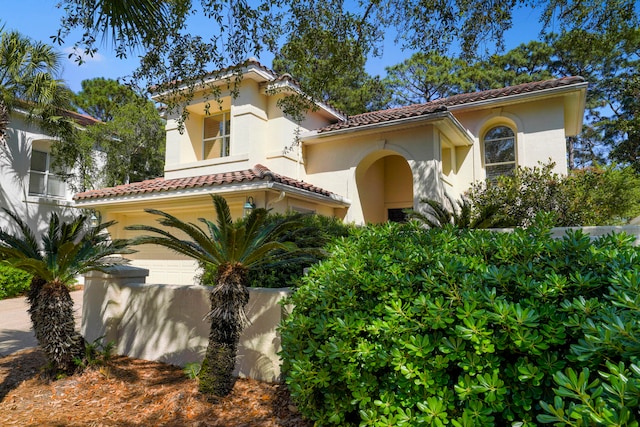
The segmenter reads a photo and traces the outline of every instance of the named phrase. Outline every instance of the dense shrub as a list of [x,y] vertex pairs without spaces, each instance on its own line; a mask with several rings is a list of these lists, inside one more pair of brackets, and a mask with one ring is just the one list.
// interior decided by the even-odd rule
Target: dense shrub
[[292,395],[300,410],[319,425],[407,426],[424,425],[480,426],[537,425],[536,415],[544,413],[540,402],[554,402],[554,374],[569,367],[578,371],[598,365],[597,358],[585,359],[571,350],[572,345],[581,345],[586,335],[583,326],[608,293],[617,272],[640,268],[636,249],[623,236],[607,236],[591,243],[588,237],[576,231],[559,240],[550,239],[547,228],[537,222],[535,227],[510,233],[446,228],[425,230],[417,223],[384,225],[357,230],[354,235],[334,245],[331,258],[313,267],[289,301],[296,307],[281,329],[283,369]]
[[[557,385],[554,402],[542,402],[547,414],[538,415],[538,420],[556,425],[589,426],[593,425],[610,426],[637,426],[640,419],[640,362],[640,316],[640,271],[622,268],[614,273],[608,292],[600,303],[578,299],[566,302],[565,307],[581,314],[572,317],[569,322],[574,325],[581,325],[584,336],[577,344],[572,345],[572,351],[579,360],[587,361],[589,366],[580,371],[570,368],[553,376]],[[637,256],[637,253],[626,251],[619,256]],[[589,314],[587,319],[583,314],[587,305]],[[624,260],[623,264],[629,264],[629,260]]]
[[30,285],[31,276],[21,270],[15,269],[11,267],[0,264],[0,299],[10,298],[21,295],[27,291]]
[[487,212],[492,212],[492,226],[501,227],[528,226],[539,212],[552,212],[555,216],[554,226],[565,226],[615,225],[624,224],[636,216],[640,215],[640,176],[631,167],[619,168],[615,166],[597,167],[571,171],[567,177],[553,172],[554,163],[550,163],[535,167],[518,167],[515,176],[504,176],[495,181],[478,182],[471,187],[468,194],[476,216],[481,216]]
[[[336,218],[332,218],[319,215],[302,215],[299,220],[300,226],[288,233],[283,234],[281,240],[294,242],[300,248],[306,248],[304,256],[296,255],[290,258],[287,253],[281,252],[282,263],[274,267],[259,267],[249,271],[249,287],[277,288],[294,286],[303,274],[305,269],[327,256],[323,248],[333,239],[347,236],[355,226],[347,224]],[[213,283],[212,279],[216,273],[211,268],[204,267],[200,279],[200,283]],[[271,214],[266,222],[270,223],[284,217],[280,214]]]

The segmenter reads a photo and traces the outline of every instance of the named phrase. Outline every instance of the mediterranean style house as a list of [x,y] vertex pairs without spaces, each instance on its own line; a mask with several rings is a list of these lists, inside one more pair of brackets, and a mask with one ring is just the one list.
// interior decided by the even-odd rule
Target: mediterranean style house
[[[99,210],[105,219],[119,221],[112,232],[116,238],[133,237],[124,227],[134,224],[155,224],[155,217],[144,212],[145,207],[159,209],[196,224],[199,217],[214,219],[210,194],[220,194],[226,198],[234,216],[242,216],[244,208],[263,207],[278,212],[292,211],[317,213],[360,224],[402,220],[404,208],[423,209],[422,199],[442,199],[445,193],[455,197],[465,192],[473,182],[509,173],[517,166],[533,166],[553,160],[558,173],[566,173],[566,137],[579,134],[582,125],[587,85],[581,77],[569,77],[453,96],[423,104],[366,113],[348,117],[328,105],[318,103],[297,121],[285,114],[278,101],[301,92],[298,84],[290,75],[279,75],[253,59],[244,64],[236,93],[228,87],[235,74],[215,73],[206,84],[219,86],[221,93],[220,108],[206,113],[207,98],[197,94],[187,108],[189,114],[183,129],[178,124],[178,117],[168,117],[165,170],[164,177],[120,186],[78,193],[74,198],[76,206]],[[159,247],[146,247],[131,257],[133,265],[150,269],[151,283],[193,283],[194,264]],[[154,98],[160,101],[165,94],[159,93]]]
[[[12,111],[5,140],[0,142],[0,207],[5,208],[15,213],[26,222],[29,227],[36,232],[42,232],[47,229],[51,212],[55,212],[63,218],[73,215],[76,211],[71,188],[51,169],[52,161],[51,148],[54,138],[42,131],[36,120],[28,120],[28,113],[19,108]],[[72,112],[65,113],[81,128],[100,122],[89,116]],[[0,209],[0,228],[11,230],[14,226],[5,213]]]

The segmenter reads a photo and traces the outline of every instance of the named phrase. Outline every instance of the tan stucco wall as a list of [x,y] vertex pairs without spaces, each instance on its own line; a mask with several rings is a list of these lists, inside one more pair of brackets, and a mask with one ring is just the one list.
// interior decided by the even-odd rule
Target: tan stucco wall
[[[181,366],[193,362],[201,362],[207,347],[210,324],[204,318],[210,309],[209,294],[210,288],[200,286],[154,285],[144,283],[146,271],[127,266],[117,268],[113,275],[93,273],[86,276],[83,300],[82,333],[89,342],[104,336],[104,342],[115,342],[116,353],[146,360],[156,360]],[[245,309],[250,323],[245,329],[240,339],[235,375],[271,382],[277,381],[280,376],[280,360],[277,353],[280,349],[280,336],[276,331],[283,314],[279,301],[289,293],[287,289],[250,289],[250,301]]]
[[560,98],[548,99],[516,104],[497,108],[476,110],[468,112],[454,112],[455,116],[461,123],[474,137],[473,154],[464,158],[460,168],[460,175],[456,191],[464,191],[476,180],[481,180],[485,178],[483,158],[483,150],[481,142],[485,132],[495,125],[505,125],[511,127],[516,133],[516,159],[518,165],[531,167],[538,166],[539,162],[547,163],[550,158],[555,160],[556,164],[554,171],[561,174],[567,174],[566,157],[566,148],[564,128],[564,106]]
[[[442,190],[439,161],[440,155],[438,132],[431,124],[417,127],[395,128],[366,134],[352,133],[339,138],[330,138],[325,141],[306,145],[304,149],[305,165],[307,180],[319,186],[348,198],[352,203],[347,212],[345,221],[361,224],[369,222],[382,222],[386,220],[386,209],[393,206],[387,206],[378,199],[384,200],[386,192],[389,197],[396,197],[402,194],[405,198],[410,190],[413,194],[412,200],[408,207],[419,208],[419,201],[423,198],[435,198],[441,196]],[[393,180],[393,171],[397,168],[399,163],[389,165],[387,174],[375,169],[384,165],[372,166],[380,159],[389,156],[397,162],[403,159],[409,165],[413,178],[413,189],[399,189],[391,196],[394,191],[385,190],[385,181],[375,177],[387,176]],[[364,214],[372,204],[379,206],[379,211],[374,214]]]
[[[386,214],[382,208],[374,214],[363,212],[373,204],[381,205],[376,198],[385,197],[370,188],[380,184],[379,191],[383,189],[383,181],[376,183],[376,177],[382,176],[372,169],[363,180],[361,170],[367,170],[380,156],[397,155],[404,157],[411,169],[414,178],[413,189],[413,208],[421,209],[420,199],[439,199],[446,192],[456,197],[467,191],[474,181],[485,179],[483,156],[482,137],[489,128],[496,125],[509,125],[516,133],[516,157],[518,165],[531,167],[548,162],[550,158],[556,162],[555,173],[567,174],[564,125],[564,105],[560,97],[503,106],[498,108],[476,107],[472,110],[452,110],[455,117],[473,138],[473,145],[460,145],[461,141],[448,139],[434,126],[428,123],[413,123],[360,131],[356,128],[352,131],[308,139],[304,147],[304,166],[307,180],[319,186],[348,198],[352,203],[347,212],[346,220],[357,223],[380,222]],[[448,156],[443,163],[442,155]]]
[[[165,175],[167,179],[235,171],[251,168],[257,164],[262,164],[285,176],[295,177],[298,169],[298,155],[295,138],[296,130],[303,133],[310,129],[323,126],[329,123],[327,118],[318,112],[308,112],[305,120],[299,124],[283,113],[278,102],[285,94],[266,94],[257,81],[247,79],[242,81],[236,97],[231,96],[229,90],[223,90],[220,95],[220,104],[215,100],[207,100],[201,97],[195,97],[189,107],[189,115],[181,134],[176,116],[169,117],[166,124],[167,140],[167,148],[165,158]],[[201,160],[202,140],[202,121],[205,116],[205,106],[208,101],[211,115],[224,110],[229,112],[231,122],[230,153],[228,157],[206,160]]]

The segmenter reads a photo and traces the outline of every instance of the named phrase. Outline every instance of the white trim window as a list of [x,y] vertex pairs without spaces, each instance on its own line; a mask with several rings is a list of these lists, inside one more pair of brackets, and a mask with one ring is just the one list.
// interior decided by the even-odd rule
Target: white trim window
[[66,186],[64,180],[59,176],[52,172],[51,167],[52,156],[48,152],[32,150],[29,177],[29,195],[57,198],[64,198],[66,195]]
[[500,176],[513,174],[516,166],[516,141],[515,134],[512,129],[506,126],[496,126],[487,131],[483,139],[484,155],[484,162],[487,179],[494,180]]
[[230,117],[228,112],[205,117],[203,121],[203,151],[202,156],[203,160],[212,159],[229,156],[230,152],[230,132],[231,126]]

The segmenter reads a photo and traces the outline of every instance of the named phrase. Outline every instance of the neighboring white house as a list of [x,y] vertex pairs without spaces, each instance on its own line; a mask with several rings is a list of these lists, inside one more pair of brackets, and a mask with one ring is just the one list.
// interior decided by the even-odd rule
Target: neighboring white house
[[[46,230],[51,212],[56,212],[64,218],[74,213],[76,209],[73,200],[73,193],[69,187],[51,168],[51,146],[54,138],[42,132],[36,121],[27,120],[27,112],[15,108],[11,115],[5,142],[0,144],[0,206],[14,212],[29,225],[31,229],[40,233]],[[68,112],[67,114],[81,127],[99,122],[89,116]],[[13,230],[14,226],[2,209],[0,211],[0,227],[6,230]]]
[[[570,77],[454,96],[424,104],[367,113],[348,117],[327,105],[319,104],[299,124],[283,113],[277,101],[300,91],[297,82],[287,75],[281,76],[256,61],[248,61],[244,68],[237,96],[233,97],[227,87],[234,74],[213,76],[208,84],[221,86],[221,110],[205,114],[205,98],[196,96],[188,108],[190,113],[183,132],[179,131],[177,117],[168,117],[165,174],[163,178],[75,194],[76,206],[98,209],[105,218],[120,223],[112,231],[113,237],[132,237],[123,227],[131,224],[152,223],[153,217],[144,212],[144,208],[157,208],[194,223],[198,217],[213,217],[210,194],[223,194],[227,200],[234,216],[241,216],[246,203],[280,212],[290,210],[317,213],[360,224],[400,219],[404,208],[422,209],[421,198],[442,198],[445,192],[458,197],[475,181],[511,172],[516,166],[536,166],[540,162],[555,161],[557,173],[566,173],[566,137],[579,134],[582,125],[587,85],[581,77]],[[151,269],[150,283],[193,283],[194,265],[160,247],[146,247],[132,256],[133,264]]]

